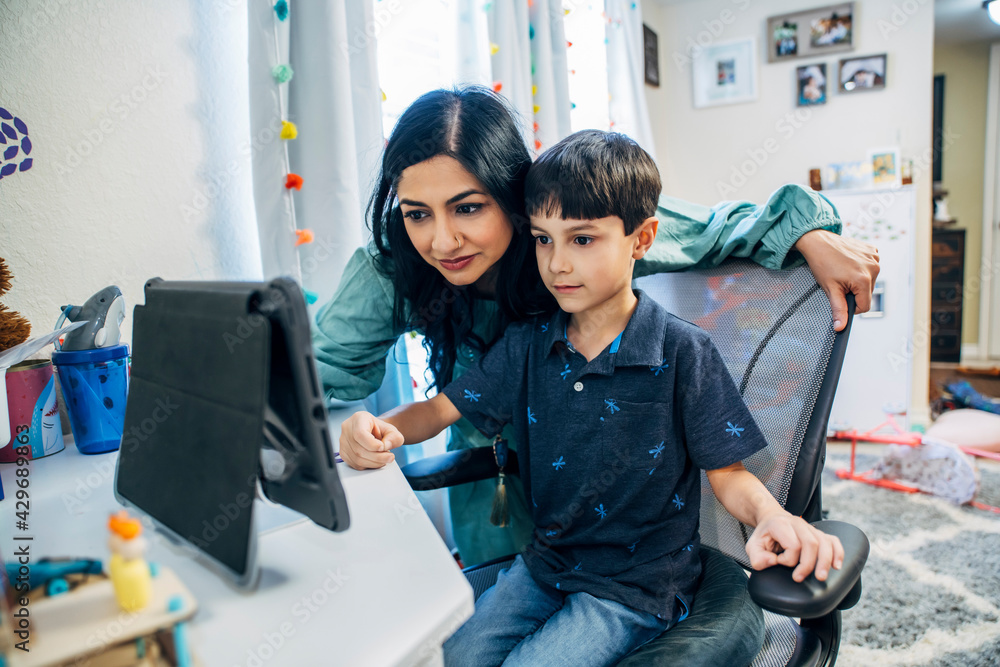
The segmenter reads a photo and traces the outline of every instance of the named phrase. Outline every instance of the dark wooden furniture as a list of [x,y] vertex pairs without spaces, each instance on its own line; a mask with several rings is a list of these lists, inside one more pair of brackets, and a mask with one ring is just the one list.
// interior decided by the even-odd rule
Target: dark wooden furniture
[[934,362],[959,362],[962,337],[962,318],[965,244],[965,229],[934,229],[932,235],[931,311],[930,360]]

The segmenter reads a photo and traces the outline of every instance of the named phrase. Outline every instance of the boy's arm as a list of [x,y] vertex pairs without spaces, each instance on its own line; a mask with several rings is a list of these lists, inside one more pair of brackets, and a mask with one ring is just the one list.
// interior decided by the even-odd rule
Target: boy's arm
[[726,467],[705,472],[717,498],[730,514],[743,523],[756,528],[746,546],[752,568],[759,570],[778,564],[794,567],[793,580],[800,583],[813,571],[818,580],[826,581],[831,566],[837,570],[841,567],[844,556],[843,548],[838,538],[818,530],[799,517],[795,517],[782,508],[763,484],[739,462]]
[[513,401],[517,397],[532,329],[530,323],[520,322],[511,325],[487,353],[463,375],[454,379],[430,400],[403,405],[377,418],[366,412],[355,413],[343,423],[340,441],[340,456],[353,468],[380,468],[395,459],[390,450],[403,444],[420,442],[432,437],[463,416],[484,434],[490,436],[499,432],[510,419]]
[[399,406],[383,414],[380,418],[397,429],[402,434],[404,442],[411,443],[422,442],[433,437],[462,417],[454,405],[444,393],[439,393],[429,400],[416,402]]
[[340,455],[347,464],[357,469],[380,468],[394,460],[391,450],[406,443],[418,443],[433,437],[459,419],[461,415],[445,394],[438,394],[431,399],[402,405],[378,417],[363,411],[356,412],[343,422],[340,440]]

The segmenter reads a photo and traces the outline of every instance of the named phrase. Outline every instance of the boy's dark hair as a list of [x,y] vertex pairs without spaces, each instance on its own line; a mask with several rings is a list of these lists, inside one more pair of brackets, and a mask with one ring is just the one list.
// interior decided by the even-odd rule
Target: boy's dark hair
[[525,193],[527,214],[551,216],[559,214],[562,219],[592,220],[614,215],[623,219],[626,235],[630,234],[646,219],[654,215],[662,186],[658,169],[650,156],[632,139],[622,134],[597,130],[583,130],[570,135],[547,150],[535,161],[528,172]]

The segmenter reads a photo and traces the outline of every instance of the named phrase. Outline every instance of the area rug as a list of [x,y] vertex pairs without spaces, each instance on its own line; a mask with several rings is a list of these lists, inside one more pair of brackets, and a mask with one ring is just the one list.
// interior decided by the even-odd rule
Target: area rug
[[[847,454],[829,453],[823,479],[823,502],[829,518],[852,522],[865,532],[873,546],[863,576],[863,593],[858,606],[843,612],[843,633],[838,665],[855,666],[902,665],[920,667],[967,667],[1000,665],[1000,515],[920,494],[904,494],[836,478],[835,469],[849,466]],[[980,502],[1000,507],[1000,470],[981,467]],[[858,454],[857,470],[867,470],[876,463],[878,456]]]

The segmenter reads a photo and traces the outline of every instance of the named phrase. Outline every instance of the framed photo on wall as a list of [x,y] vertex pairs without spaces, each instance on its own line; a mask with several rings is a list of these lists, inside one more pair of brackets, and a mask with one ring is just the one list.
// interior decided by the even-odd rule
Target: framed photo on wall
[[840,92],[849,93],[871,90],[884,89],[886,84],[887,54],[874,55],[839,60],[838,85]]
[[808,106],[825,104],[827,100],[827,86],[826,63],[813,64],[796,68],[797,94],[797,106]]
[[657,87],[660,85],[658,60],[658,36],[650,27],[643,23],[644,70],[645,83]]
[[846,2],[803,11],[769,17],[766,26],[768,45],[768,63],[798,57],[815,57],[838,52],[853,50],[854,2]]
[[752,37],[733,41],[710,45],[702,49],[692,61],[693,99],[695,109],[718,105],[739,103],[757,100],[757,78],[756,39]]

